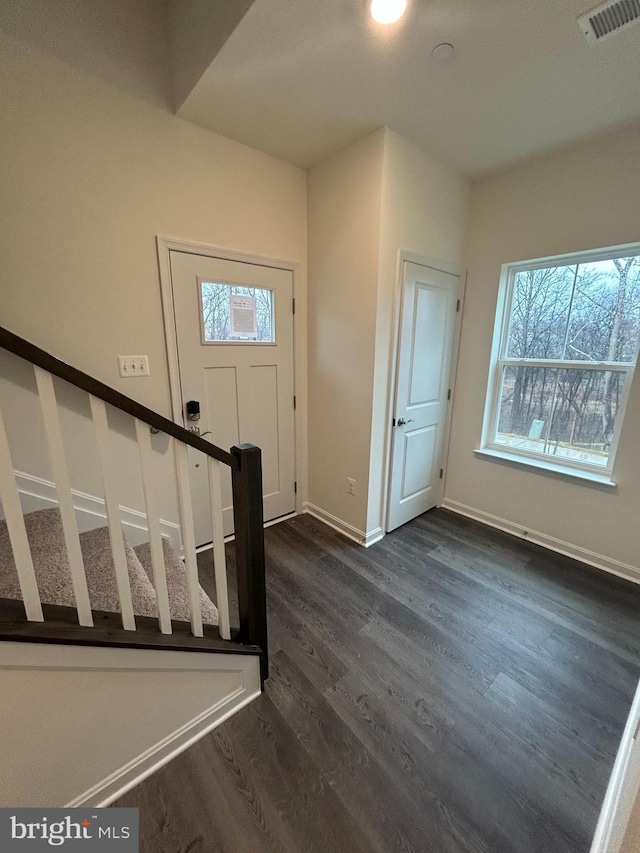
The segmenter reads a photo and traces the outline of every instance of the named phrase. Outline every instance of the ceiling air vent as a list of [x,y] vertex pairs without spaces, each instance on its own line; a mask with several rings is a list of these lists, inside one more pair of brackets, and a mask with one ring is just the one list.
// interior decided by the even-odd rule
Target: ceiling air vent
[[592,44],[597,44],[622,29],[640,20],[640,0],[614,0],[614,2],[607,2],[600,4],[578,18],[579,25],[588,42]]

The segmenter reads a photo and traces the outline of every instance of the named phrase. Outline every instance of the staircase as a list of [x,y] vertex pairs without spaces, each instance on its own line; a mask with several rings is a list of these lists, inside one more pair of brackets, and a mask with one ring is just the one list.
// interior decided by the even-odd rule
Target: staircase
[[[104,806],[260,694],[268,674],[261,461],[259,448],[241,444],[227,452],[0,327],[0,381],[6,382],[0,413],[0,744],[5,768],[0,786],[0,806]],[[215,601],[201,588],[193,527],[188,467],[196,460],[208,469]],[[224,477],[232,479],[237,619],[230,611],[222,517]],[[79,448],[85,448],[90,433],[96,459],[83,459],[94,483],[92,522],[87,530],[69,463],[77,477]],[[13,397],[28,400],[42,424],[42,436],[25,449],[26,432],[5,405]],[[33,511],[34,496],[21,485],[26,481],[46,482],[56,502]],[[42,471],[19,472],[13,455],[47,461],[52,481],[42,480]],[[139,481],[140,506],[124,511],[122,493],[131,493],[133,480]],[[127,512],[136,516],[136,540],[125,534]],[[123,468],[120,457],[123,444],[135,457]],[[175,514],[169,521],[160,517],[160,500]]]
[[[73,608],[75,603],[69,563],[59,509],[45,509],[24,515],[24,523],[41,603]],[[108,528],[104,526],[79,534],[79,538],[90,603],[92,611],[119,612],[119,604],[113,559]],[[125,554],[134,616],[158,617],[158,609],[150,544],[146,542],[133,548],[124,535]],[[188,590],[185,579],[184,564],[169,542],[163,538],[163,562],[171,620],[188,621],[190,612]],[[22,600],[20,587],[6,522],[0,520],[0,599]],[[218,610],[199,584],[200,611],[204,625],[218,625]]]

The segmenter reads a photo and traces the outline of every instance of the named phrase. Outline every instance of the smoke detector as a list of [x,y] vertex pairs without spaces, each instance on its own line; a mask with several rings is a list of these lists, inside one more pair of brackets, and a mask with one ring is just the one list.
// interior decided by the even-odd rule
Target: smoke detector
[[597,44],[624,28],[640,21],[640,0],[614,0],[614,2],[604,2],[579,17],[578,23],[589,44]]

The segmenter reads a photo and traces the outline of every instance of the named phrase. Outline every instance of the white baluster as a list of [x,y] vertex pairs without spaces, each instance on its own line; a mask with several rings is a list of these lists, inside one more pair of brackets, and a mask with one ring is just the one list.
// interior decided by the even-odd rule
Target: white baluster
[[127,630],[136,630],[124,541],[121,522],[120,510],[114,477],[114,465],[112,457],[109,428],[105,403],[100,399],[90,395],[91,410],[97,442],[103,481],[107,518],[117,587],[119,597],[123,628]]
[[213,553],[220,635],[223,639],[230,639],[230,625],[229,606],[223,524],[223,514],[221,490],[221,479],[220,468],[222,463],[208,456],[207,461],[213,532]]
[[46,437],[48,445],[53,477],[55,484],[71,578],[80,626],[94,626],[79,535],[60,421],[52,375],[38,366],[34,366],[35,375]]
[[186,579],[191,615],[191,623],[193,636],[203,637],[203,628],[200,604],[200,590],[198,577],[196,549],[189,478],[187,446],[176,439],[172,439],[175,456],[176,471],[182,539],[184,550]]
[[146,423],[136,419],[135,423],[137,440],[140,460],[149,539],[151,560],[153,571],[153,580],[156,593],[160,632],[171,635],[172,631],[163,548],[156,489],[154,483],[153,455],[149,427]]
[[4,421],[0,412],[0,495],[12,549],[27,620],[41,623],[44,619],[20,501]]

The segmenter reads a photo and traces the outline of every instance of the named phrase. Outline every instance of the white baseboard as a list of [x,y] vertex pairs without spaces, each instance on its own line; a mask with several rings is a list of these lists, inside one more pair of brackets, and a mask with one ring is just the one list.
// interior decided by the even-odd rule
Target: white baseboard
[[328,512],[308,502],[304,502],[304,512],[308,513],[324,523],[359,544],[363,544],[365,539],[365,533],[340,519]]
[[385,535],[383,529],[379,527],[367,533],[356,528],[340,519],[328,512],[306,501],[303,505],[303,512],[311,515],[342,534],[364,547],[369,547],[382,539]]
[[382,527],[378,527],[370,531],[366,534],[363,543],[364,547],[367,548],[379,541],[386,535]]
[[92,807],[101,808],[108,806],[172,760],[259,696],[261,692],[259,688],[248,691],[246,687],[242,687],[138,757],[69,803],[66,808]]
[[[58,504],[56,488],[53,482],[19,471],[14,471],[23,510],[26,513],[59,505]],[[106,511],[104,499],[72,489],[73,501],[78,520],[79,531],[83,532],[106,524]],[[134,546],[148,540],[145,513],[128,507],[120,506],[122,524],[129,540]],[[181,550],[179,524],[161,519],[160,522],[162,535],[168,538],[176,550]]]
[[330,513],[306,501],[303,506],[305,512],[311,515],[352,540],[359,544],[363,544],[365,539],[365,533],[349,524],[336,517]]
[[450,499],[445,498],[442,502],[441,506],[446,509],[539,545],[546,548],[636,583],[640,583],[640,568],[627,564],[531,529],[522,524],[518,524],[485,512]]
[[34,807],[44,803],[59,807],[106,807],[261,694],[260,663],[258,656],[184,650],[133,649],[32,643],[5,642],[0,663],[0,716],[9,735],[3,742],[3,758],[14,770],[10,785],[0,785],[0,805]]

